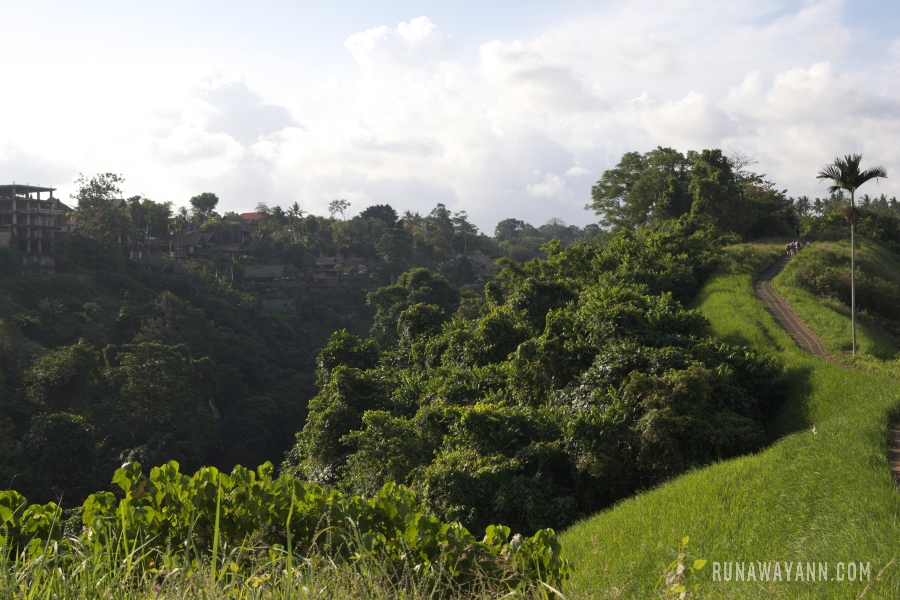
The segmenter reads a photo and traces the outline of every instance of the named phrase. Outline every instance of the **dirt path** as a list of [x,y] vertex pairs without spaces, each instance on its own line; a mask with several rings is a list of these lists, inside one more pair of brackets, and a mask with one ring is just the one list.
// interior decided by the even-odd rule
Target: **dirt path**
[[843,369],[851,369],[848,366],[834,359],[828,354],[822,341],[802,322],[788,302],[781,297],[773,288],[772,281],[785,267],[791,259],[784,257],[777,262],[764,274],[754,282],[754,292],[776,321],[791,337],[800,348],[811,354],[815,355],[828,362]]
[[[788,302],[775,291],[771,281],[783,270],[790,260],[787,256],[777,262],[764,274],[754,282],[754,292],[775,320],[791,337],[800,348],[840,368],[848,370],[852,368],[829,356],[822,341],[802,322]],[[896,481],[900,484],[900,424],[892,425],[889,432],[890,442],[889,459],[890,467]]]

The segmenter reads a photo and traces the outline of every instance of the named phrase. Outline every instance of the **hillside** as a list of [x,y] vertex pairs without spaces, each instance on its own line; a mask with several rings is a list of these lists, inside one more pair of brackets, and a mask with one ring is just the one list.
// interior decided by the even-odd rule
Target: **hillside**
[[788,299],[810,328],[826,341],[832,354],[855,366],[897,376],[897,357],[900,352],[900,306],[896,305],[900,293],[900,257],[886,248],[869,240],[860,239],[857,250],[857,295],[860,311],[857,321],[859,354],[855,359],[851,354],[849,262],[849,242],[815,242],[799,255],[774,282],[776,289]]
[[[629,499],[567,530],[562,537],[568,555],[575,563],[576,572],[570,590],[577,595],[607,594],[615,586],[627,597],[647,597],[656,586],[663,569],[674,557],[681,538],[690,535],[689,555],[712,562],[742,561],[831,562],[833,576],[837,561],[870,562],[872,579],[895,558],[900,527],[900,499],[888,468],[886,454],[886,426],[898,405],[899,384],[886,377],[842,370],[801,352],[775,323],[752,294],[752,282],[759,269],[745,269],[741,272],[719,273],[711,278],[693,303],[709,320],[711,333],[730,342],[750,345],[774,356],[786,369],[790,392],[773,432],[774,443],[759,453],[711,465]],[[794,581],[787,583],[713,582],[711,564],[693,578],[703,586],[703,597],[744,598],[769,597],[857,598],[868,583]],[[896,597],[900,592],[900,572],[894,564],[877,585],[878,597]],[[808,318],[810,304],[796,306],[801,318]],[[782,245],[771,245],[771,262],[780,255]],[[822,331],[829,343],[838,341]],[[758,252],[736,253],[758,257]]]

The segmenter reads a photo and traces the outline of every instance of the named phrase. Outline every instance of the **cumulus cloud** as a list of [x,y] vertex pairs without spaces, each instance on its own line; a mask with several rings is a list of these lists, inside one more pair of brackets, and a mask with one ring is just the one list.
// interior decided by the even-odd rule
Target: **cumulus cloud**
[[735,126],[728,114],[706,95],[692,90],[682,98],[667,101],[662,103],[648,102],[637,105],[637,122],[644,127],[651,138],[659,140],[659,144],[687,148],[716,146],[735,132]]
[[[242,157],[245,152],[242,146],[230,136],[223,132],[212,133],[200,127],[181,125],[173,128],[165,138],[145,136],[144,141],[148,151],[155,159],[168,166],[176,166],[199,162],[205,170],[212,168],[219,172],[227,169],[230,163]],[[215,168],[217,162],[219,167]]]
[[[27,100],[12,94],[0,98],[4,114],[28,115],[29,103],[38,103],[32,120],[7,121],[0,129],[0,141],[36,165],[79,163],[79,170],[117,170],[155,199],[182,201],[200,190],[215,190],[225,211],[251,209],[258,200],[284,205],[297,201],[306,209],[323,213],[331,199],[346,198],[360,211],[366,203],[390,203],[400,210],[428,211],[439,201],[454,210],[466,209],[481,229],[490,230],[498,220],[512,216],[540,224],[553,215],[582,226],[596,217],[582,208],[590,197],[590,186],[628,150],[645,151],[660,145],[686,151],[714,147],[738,149],[758,159],[758,168],[792,194],[824,193],[813,177],[818,167],[840,153],[864,152],[867,163],[884,164],[893,173],[900,157],[900,38],[881,39],[878,53],[858,54],[870,46],[869,32],[846,24],[847,5],[839,0],[760,0],[754,3],[706,0],[637,0],[602,5],[572,20],[551,22],[535,36],[476,39],[457,54],[457,40],[426,16],[363,30],[346,38],[343,50],[350,70],[313,76],[285,63],[268,79],[257,75],[250,62],[220,60],[182,68],[175,57],[149,81],[137,77],[130,92],[98,106],[86,105],[83,112],[63,106],[56,112],[49,96]],[[0,167],[32,173],[20,159],[4,159],[0,152]],[[885,194],[900,194],[900,183],[894,178],[880,184]],[[86,93],[73,78],[68,85],[73,96]],[[58,145],[52,142],[69,126],[72,133]],[[42,117],[56,120],[43,130]],[[116,117],[100,118],[113,107]]]
[[537,197],[552,198],[558,198],[562,196],[566,190],[566,183],[563,178],[551,172],[545,174],[543,182],[527,186],[527,191],[529,195]]
[[394,29],[384,26],[357,33],[349,37],[344,44],[360,67],[365,72],[372,72],[392,68],[399,69],[434,70],[443,62],[453,60],[455,52],[452,36],[443,35],[427,17],[423,16],[413,19],[407,23],[402,22]]
[[591,171],[580,166],[576,165],[568,169],[567,170],[564,175],[566,177],[577,177],[585,175],[590,174]]
[[723,104],[735,113],[753,119],[758,123],[774,124],[779,123],[803,124],[813,122],[818,124],[861,119],[897,119],[900,115],[900,100],[872,92],[861,87],[846,75],[842,74],[829,62],[815,64],[807,68],[800,67],[776,74],[770,87],[766,87],[758,71],[748,74],[742,83],[731,91]]
[[587,82],[574,70],[557,65],[534,48],[520,41],[505,43],[496,40],[480,46],[480,57],[487,80],[503,84],[506,89],[505,99],[508,104],[534,103],[538,108],[564,112],[600,110],[610,105],[601,95],[600,88]]
[[265,136],[297,124],[290,111],[284,106],[265,103],[258,93],[250,89],[246,83],[239,81],[208,81],[201,89],[199,96],[211,105],[212,109],[207,119],[207,130],[213,133],[225,133],[244,145],[251,145],[259,140],[261,136]]

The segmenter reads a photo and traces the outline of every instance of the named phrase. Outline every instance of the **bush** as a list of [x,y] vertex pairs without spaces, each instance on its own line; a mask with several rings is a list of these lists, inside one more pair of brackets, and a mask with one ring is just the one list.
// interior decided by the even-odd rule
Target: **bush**
[[[206,466],[190,477],[180,473],[178,463],[171,461],[144,476],[139,463],[129,463],[117,470],[112,481],[122,489],[124,499],[109,492],[89,495],[80,510],[83,527],[76,540],[64,539],[59,507],[53,503],[30,506],[22,495],[12,491],[0,492],[0,560],[23,552],[29,560],[48,552],[66,552],[78,544],[105,550],[112,556],[129,555],[131,548],[140,547],[141,560],[128,560],[123,566],[138,572],[205,556],[217,574],[251,569],[258,544],[274,549],[285,548],[290,555],[325,557],[333,563],[351,563],[375,555],[386,568],[382,575],[395,578],[439,572],[463,583],[482,575],[504,583],[505,587],[526,588],[544,581],[558,587],[572,571],[552,530],[542,530],[529,538],[513,537],[507,527],[489,526],[480,541],[459,523],[443,522],[421,511],[411,490],[392,484],[385,485],[371,499],[345,495],[283,475],[274,479],[269,462],[255,472],[238,466],[228,475]],[[83,557],[73,552],[69,569],[81,563]],[[242,552],[231,551],[225,563],[225,548],[240,548]]]

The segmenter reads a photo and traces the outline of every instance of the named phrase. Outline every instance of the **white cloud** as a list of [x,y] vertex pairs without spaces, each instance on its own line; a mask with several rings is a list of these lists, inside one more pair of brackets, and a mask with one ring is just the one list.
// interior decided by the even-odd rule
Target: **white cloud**
[[591,173],[591,171],[580,166],[577,165],[570,168],[565,172],[564,177],[577,177],[589,174]]
[[296,124],[291,113],[286,107],[265,103],[258,93],[250,89],[244,81],[232,81],[212,80],[204,83],[198,95],[210,105],[212,109],[207,117],[206,129],[214,133],[223,132],[244,145],[251,145],[259,140],[261,136],[266,136]]
[[[50,79],[67,91],[63,102],[58,95],[8,94],[0,95],[0,111],[18,117],[0,122],[0,174],[5,179],[70,182],[79,172],[117,171],[127,176],[126,188],[180,204],[199,191],[216,191],[224,210],[250,210],[260,200],[284,206],[295,201],[321,215],[332,198],[348,198],[357,212],[368,203],[389,203],[399,210],[429,211],[438,201],[467,212],[485,230],[510,215],[539,224],[554,215],[581,226],[596,217],[583,210],[592,183],[625,152],[669,145],[682,151],[712,147],[739,149],[759,159],[758,169],[794,194],[824,193],[813,177],[818,167],[840,153],[863,151],[867,163],[884,164],[893,175],[900,165],[900,38],[870,46],[866,32],[844,24],[847,5],[837,0],[676,0],[634,0],[608,4],[570,21],[551,23],[537,36],[478,39],[457,51],[458,40],[424,16],[391,26],[373,27],[348,36],[341,49],[349,70],[314,76],[297,66],[317,56],[285,57],[254,50],[217,46],[176,50],[159,46],[121,45],[115,54],[73,44],[71,54],[41,44],[21,61],[0,64],[0,76],[30,91]],[[0,39],[0,55],[11,55],[25,38]],[[900,183],[894,178],[881,183],[881,192],[900,195]],[[111,86],[104,73],[120,74]]]
[[551,172],[545,174],[543,182],[527,186],[527,191],[529,195],[537,197],[552,198],[559,198],[566,192],[566,184],[563,178]]
[[229,163],[239,159],[245,154],[240,144],[224,132],[211,133],[200,127],[175,126],[166,138],[158,138],[147,136],[143,138],[149,155],[163,164],[170,167],[189,166],[194,163],[200,163],[202,169],[208,173],[210,169],[220,173],[228,169]]
[[348,38],[344,44],[363,71],[367,73],[383,70],[387,68],[433,70],[441,64],[454,58],[454,46],[451,36],[444,36],[426,16],[415,18],[407,23],[400,23],[396,30],[383,26],[354,34]]

